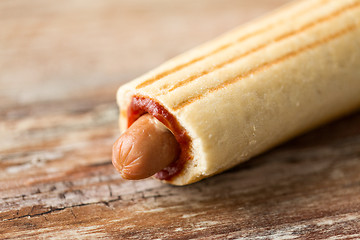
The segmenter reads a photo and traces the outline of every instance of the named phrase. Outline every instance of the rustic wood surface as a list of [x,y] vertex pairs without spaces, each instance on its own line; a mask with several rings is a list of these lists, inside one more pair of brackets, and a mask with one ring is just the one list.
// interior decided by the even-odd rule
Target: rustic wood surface
[[178,187],[167,185],[153,179],[138,181],[123,181],[111,165],[111,146],[118,135],[117,117],[118,111],[115,102],[116,88],[167,59],[286,2],[282,0],[249,1],[245,0],[178,0],[174,1],[158,0],[141,1],[137,0],[83,0],[49,1],[1,0],[0,6],[0,239],[51,239],[85,239],[94,238],[137,239],[141,238],[164,239],[227,239],[292,239],[296,238],[327,239],[360,238],[360,112],[308,133],[227,172],[188,186]]

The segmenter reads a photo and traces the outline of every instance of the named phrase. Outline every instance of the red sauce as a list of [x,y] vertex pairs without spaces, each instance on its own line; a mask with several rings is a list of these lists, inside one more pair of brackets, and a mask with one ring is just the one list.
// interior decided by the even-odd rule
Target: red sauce
[[160,104],[154,100],[146,97],[140,96],[133,96],[132,100],[129,107],[127,111],[128,117],[128,127],[138,119],[142,115],[146,113],[150,114],[156,118],[172,131],[176,139],[179,144],[181,151],[179,158],[167,167],[157,173],[156,173],[155,177],[162,180],[170,180],[176,175],[180,174],[186,162],[191,159],[189,148],[190,144],[190,138],[185,129],[183,128],[172,114]]

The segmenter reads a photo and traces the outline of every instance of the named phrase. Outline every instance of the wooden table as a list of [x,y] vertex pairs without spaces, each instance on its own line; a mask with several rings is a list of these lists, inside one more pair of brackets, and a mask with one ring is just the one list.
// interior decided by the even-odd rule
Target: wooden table
[[111,145],[119,135],[117,123],[118,110],[115,101],[115,93],[118,86],[149,70],[167,59],[286,2],[282,0],[249,1],[245,0],[175,0],[122,0],[82,0],[48,1],[2,0],[0,4],[0,231],[0,239],[56,238],[64,239],[115,238],[137,239],[142,238],[177,239],[200,238],[212,239],[227,238],[259,239],[324,238],[331,239],[360,238],[360,112],[309,133],[222,174],[189,186],[177,187],[164,184],[152,179],[137,181],[123,181],[111,165]]

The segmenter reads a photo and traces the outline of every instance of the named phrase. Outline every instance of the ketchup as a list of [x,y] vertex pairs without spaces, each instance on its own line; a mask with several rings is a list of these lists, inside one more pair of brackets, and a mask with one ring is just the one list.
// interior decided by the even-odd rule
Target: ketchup
[[184,168],[185,163],[193,157],[190,154],[190,144],[191,140],[185,129],[183,128],[172,114],[160,104],[156,101],[147,97],[139,96],[134,95],[132,100],[127,110],[128,122],[128,128],[142,115],[148,113],[155,117],[167,127],[174,135],[176,139],[179,144],[181,151],[178,159],[173,162],[168,166],[155,174],[155,177],[161,180],[171,180],[175,176],[181,173]]

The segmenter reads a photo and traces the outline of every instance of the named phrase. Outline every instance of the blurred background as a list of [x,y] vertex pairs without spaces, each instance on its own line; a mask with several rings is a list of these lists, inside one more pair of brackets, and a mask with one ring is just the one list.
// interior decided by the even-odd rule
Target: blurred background
[[125,82],[129,81],[174,56],[216,36],[242,23],[289,1],[289,0],[256,1],[238,0],[145,0],[74,0],[56,1],[36,0],[32,1],[16,0],[1,0],[0,8],[0,108],[5,108],[15,105],[30,104],[38,102],[80,98],[84,96],[100,97],[115,100],[116,88]]
[[291,0],[66,0],[60,1],[38,0],[0,0],[0,239],[47,239],[54,238],[71,239],[92,238],[127,239],[152,238],[161,232],[159,239],[178,239],[203,238],[218,233],[213,239],[244,237],[265,239],[296,238],[318,239],[343,236],[360,237],[359,165],[360,147],[360,113],[321,128],[258,157],[230,171],[183,188],[172,187],[150,178],[142,181],[123,181],[111,163],[111,146],[119,135],[118,116],[115,94],[118,87],[175,56],[239,25],[274,9]]

